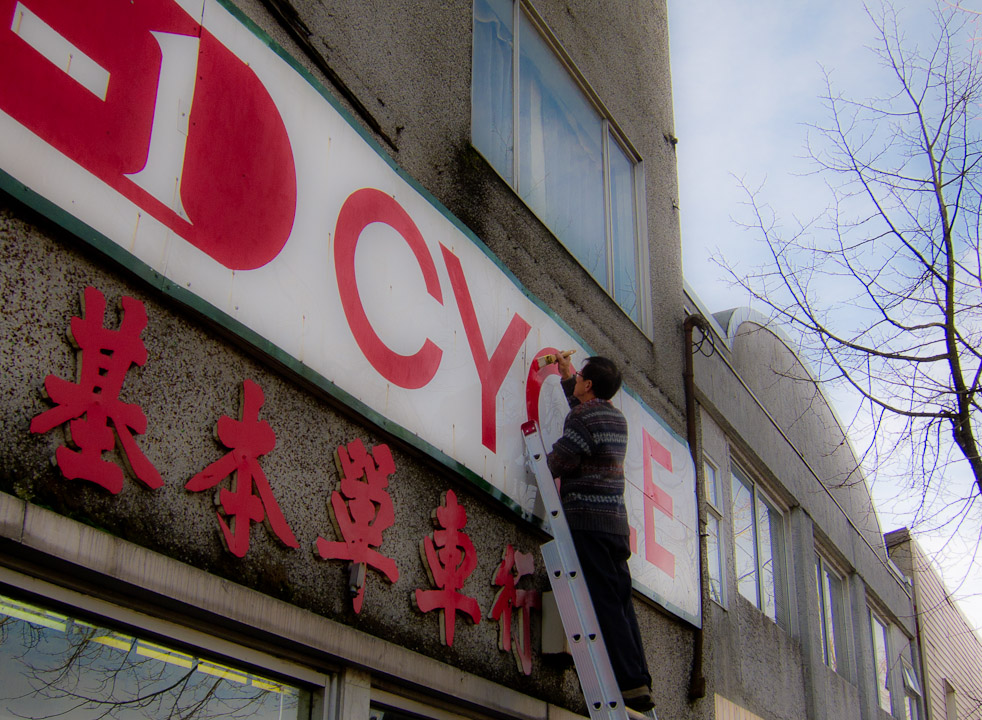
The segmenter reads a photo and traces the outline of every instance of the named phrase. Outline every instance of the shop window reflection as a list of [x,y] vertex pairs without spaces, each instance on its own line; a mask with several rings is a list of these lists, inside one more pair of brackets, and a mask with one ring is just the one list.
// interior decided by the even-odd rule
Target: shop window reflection
[[0,595],[0,720],[19,718],[79,720],[141,720],[145,718],[227,718],[265,720],[310,720],[310,693],[295,687],[180,650]]

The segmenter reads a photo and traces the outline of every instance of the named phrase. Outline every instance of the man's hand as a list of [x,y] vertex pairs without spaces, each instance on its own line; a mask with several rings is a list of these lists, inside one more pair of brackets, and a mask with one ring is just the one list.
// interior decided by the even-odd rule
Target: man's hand
[[557,365],[562,379],[566,380],[573,377],[574,373],[572,369],[570,357],[571,353],[566,352],[564,353],[559,353],[557,359]]

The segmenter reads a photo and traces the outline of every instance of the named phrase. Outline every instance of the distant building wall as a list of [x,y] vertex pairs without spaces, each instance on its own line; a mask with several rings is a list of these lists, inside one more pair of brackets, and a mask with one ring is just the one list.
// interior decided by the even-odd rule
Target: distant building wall
[[[133,647],[138,629],[229,665],[239,662],[289,679],[328,709],[316,717],[368,720],[369,706],[464,708],[468,716],[560,717],[585,710],[574,669],[541,655],[539,614],[528,594],[527,617],[495,603],[510,577],[522,593],[548,589],[538,546],[546,540],[525,467],[520,423],[536,413],[554,440],[568,408],[553,367],[536,375],[538,351],[553,346],[617,359],[626,381],[617,403],[642,423],[632,423],[628,500],[635,532],[636,605],[662,716],[701,720],[712,715],[712,701],[691,703],[687,693],[701,616],[695,482],[684,422],[681,265],[666,3],[526,2],[311,2],[307,0],[147,0],[143,2],[1,0],[0,5],[0,338],[0,595],[14,599],[3,613],[28,627],[128,626],[131,638],[98,647]],[[476,34],[497,47],[519,36],[538,53],[527,76],[539,108],[529,138],[536,192],[550,192],[556,217],[546,218],[476,147],[473,110]],[[580,173],[544,170],[566,162],[592,168],[590,249],[620,247],[637,269],[629,279],[590,269],[586,250],[575,253],[561,212],[581,207],[563,188]],[[106,392],[128,413],[123,433],[97,409],[71,407],[45,380],[63,389],[117,351],[124,380]],[[89,462],[116,470],[111,489],[67,468],[80,446]],[[529,630],[521,665],[493,613]],[[575,102],[590,127],[568,122],[558,98]],[[499,101],[512,75],[499,71],[491,91]],[[467,614],[434,603],[468,597]],[[177,626],[137,625],[130,611]],[[509,548],[533,560],[507,569]],[[159,472],[131,475],[141,456]],[[609,199],[619,197],[616,244],[613,228]],[[81,390],[100,395],[97,371]],[[286,670],[269,658],[285,655],[297,666]],[[451,560],[472,545],[458,574]],[[653,486],[669,497],[655,507]]]
[[921,649],[923,672],[921,679],[929,720],[976,720],[982,717],[982,640],[966,619],[948,591],[936,567],[907,529],[902,529],[887,534],[886,541],[891,557],[912,580],[917,614],[916,620]]
[[[911,600],[900,575],[889,562],[865,479],[835,414],[806,369],[782,338],[751,312],[738,310],[712,318],[707,332],[696,339],[695,382],[700,409],[701,477],[706,494],[710,568],[715,536],[720,549],[721,589],[704,613],[711,646],[711,689],[731,704],[717,703],[718,708],[734,706],[767,720],[796,717],[867,720],[908,717],[904,702],[902,674],[883,670],[901,665],[901,657],[911,658],[914,629]],[[874,646],[873,617],[888,639],[879,655]],[[776,604],[760,596],[760,575],[768,577]],[[712,502],[710,484],[715,484],[716,502]],[[761,532],[761,524],[769,524],[769,533]]]

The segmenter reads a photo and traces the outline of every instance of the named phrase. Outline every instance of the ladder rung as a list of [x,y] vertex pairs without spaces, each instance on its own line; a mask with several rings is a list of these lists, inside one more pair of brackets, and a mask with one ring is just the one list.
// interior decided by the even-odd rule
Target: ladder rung
[[544,444],[536,424],[527,422],[522,428],[525,439],[528,463],[535,477],[548,518],[549,529],[555,539],[542,546],[541,550],[564,629],[591,720],[628,720],[628,714],[614,675],[586,583],[582,573],[554,480],[548,469]]

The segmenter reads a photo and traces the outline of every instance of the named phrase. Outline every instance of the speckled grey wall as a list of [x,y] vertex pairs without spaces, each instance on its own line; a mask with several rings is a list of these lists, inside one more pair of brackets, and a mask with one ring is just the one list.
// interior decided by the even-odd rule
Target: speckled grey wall
[[[801,505],[815,522],[815,533],[835,555],[863,575],[874,594],[892,606],[903,606],[909,601],[896,576],[885,568],[886,551],[864,480],[856,472],[856,462],[829,407],[809,382],[797,380],[804,372],[786,346],[770,332],[753,323],[743,323],[731,351],[723,350],[741,376],[746,380],[793,445],[779,433],[748,392],[733,387],[732,373],[718,357],[696,356],[696,383],[720,420],[733,426],[734,440],[755,472],[762,474],[769,492],[787,506]],[[796,449],[805,453],[806,466]],[[908,617],[900,619],[910,630]],[[824,481],[830,492],[821,486]]]
[[[0,265],[3,281],[4,311],[0,319],[3,408],[0,414],[0,490],[226,578],[512,686],[534,688],[534,694],[568,704],[576,698],[574,677],[537,666],[531,679],[517,673],[513,657],[497,650],[497,624],[484,618],[477,626],[459,616],[453,649],[441,645],[438,613],[420,614],[413,605],[413,590],[430,588],[418,545],[434,529],[430,513],[452,489],[469,514],[466,529],[477,550],[478,565],[463,591],[477,599],[486,617],[497,589],[492,582],[505,547],[510,543],[523,552],[534,552],[543,538],[480,491],[353,417],[231,345],[225,337],[126,276],[75,239],[37,218],[40,229],[19,206],[0,205]],[[82,315],[81,296],[87,286],[95,287],[107,297],[106,327],[115,329],[119,324],[118,302],[123,295],[138,299],[147,308],[148,324],[142,335],[149,357],[144,367],[134,367],[127,375],[120,399],[140,405],[147,418],[147,432],[136,436],[137,443],[162,476],[164,485],[151,491],[129,475],[117,496],[86,480],[68,480],[51,460],[67,439],[64,424],[42,435],[29,432],[30,420],[53,406],[40,392],[46,375],[75,380],[77,355],[66,334],[72,317]],[[339,541],[326,506],[340,479],[332,458],[335,448],[360,438],[367,447],[387,442],[397,465],[389,486],[397,521],[385,534],[381,551],[398,562],[399,580],[390,586],[377,571],[369,570],[363,610],[355,615],[347,598],[347,562],[320,559],[313,551],[318,537]],[[225,549],[216,516],[215,492],[232,484],[227,479],[211,491],[195,493],[185,489],[186,481],[229,451],[214,436],[220,416],[240,417],[240,388],[246,378],[258,383],[266,398],[258,417],[270,423],[277,444],[259,463],[300,547],[290,550],[263,523],[251,525],[249,552],[240,560]],[[547,588],[539,558],[536,577],[523,579],[522,586]],[[105,457],[122,466],[123,456],[117,447]]]
[[[544,665],[537,654],[532,678],[517,673],[511,657],[497,650],[497,625],[485,617],[477,627],[459,618],[454,648],[440,644],[437,613],[422,616],[412,607],[412,590],[428,586],[418,542],[434,529],[429,515],[451,488],[468,510],[468,531],[478,550],[479,566],[465,587],[487,615],[496,593],[491,581],[506,543],[533,552],[542,536],[477,489],[279,369],[276,365],[126,272],[75,237],[3,194],[0,198],[1,337],[0,490],[206,570],[557,704],[577,709],[581,702],[573,670]],[[666,18],[664,3],[536,2],[535,6],[645,160],[654,337],[642,333],[520,201],[470,145],[471,2],[464,0],[437,3],[241,0],[239,8],[340,99],[402,167],[473,230],[530,291],[542,299],[598,352],[621,359],[628,384],[680,434],[683,429],[681,321],[682,291]],[[117,326],[119,298],[128,294],[146,305],[149,321],[143,336],[150,359],[127,375],[121,399],[140,404],[147,416],[147,431],[136,441],[164,478],[164,486],[150,491],[129,476],[117,496],[87,482],[67,480],[50,460],[65,438],[64,427],[31,435],[30,420],[51,406],[39,392],[45,375],[73,378],[77,359],[66,333],[87,285],[102,291],[108,303],[107,327]],[[317,559],[312,548],[317,536],[335,537],[325,502],[339,480],[331,458],[334,448],[355,439],[391,445],[397,469],[389,484],[398,522],[386,535],[383,551],[398,561],[401,576],[393,586],[369,570],[364,611],[356,616],[346,598],[346,563]],[[263,525],[253,526],[247,558],[235,559],[223,546],[212,492],[192,493],[183,487],[189,478],[228,451],[213,436],[220,416],[239,417],[241,383],[248,378],[260,384],[266,399],[259,416],[270,423],[278,443],[260,462],[300,548],[289,550]],[[706,718],[712,701],[691,705],[687,698],[694,629],[640,600],[638,609],[662,717]],[[540,570],[527,584],[543,589],[548,586]]]
[[[535,8],[643,158],[645,170],[649,256],[654,325],[653,338],[646,337],[551,234],[470,144],[470,122],[472,6],[469,0],[425,4],[409,0],[339,3],[302,1],[270,3],[293,8],[312,45],[366,110],[352,114],[365,128],[379,127],[371,133],[406,171],[476,233],[530,291],[558,313],[596,352],[622,359],[626,382],[676,430],[683,433],[681,245],[677,217],[677,179],[669,70],[667,17],[664,3],[535,2]],[[270,22],[258,0],[241,3],[242,9],[278,40],[284,34]]]

